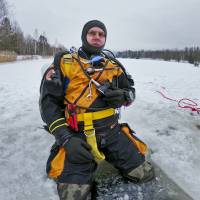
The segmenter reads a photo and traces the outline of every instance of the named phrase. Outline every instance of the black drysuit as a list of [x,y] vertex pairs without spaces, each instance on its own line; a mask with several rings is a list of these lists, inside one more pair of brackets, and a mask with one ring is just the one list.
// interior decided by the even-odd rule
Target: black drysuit
[[[140,165],[145,161],[144,157],[133,142],[121,131],[121,126],[118,122],[119,114],[114,115],[100,120],[94,121],[94,127],[96,131],[96,136],[99,150],[103,152],[105,156],[107,161],[119,169],[122,174],[126,174]],[[64,102],[65,98],[66,85],[65,83],[66,79],[61,72],[52,75],[51,80],[47,80],[46,76],[48,72],[48,69],[41,82],[40,95],[40,102],[39,100],[40,107],[41,117],[48,127],[55,121],[60,118],[65,118],[65,106]],[[75,163],[71,163],[66,155],[64,160],[63,169],[61,173],[57,178],[58,182],[62,183],[83,184],[90,184],[93,180],[93,175],[96,168],[96,162],[94,161],[87,163],[79,164]],[[133,86],[133,80],[124,73],[121,73],[120,76],[113,78],[112,87],[121,89],[127,92],[126,94],[132,93],[132,97],[135,97],[135,90]],[[120,107],[113,102],[109,104],[106,102],[103,95],[99,95],[99,96],[85,112],[94,112],[96,108],[96,110],[100,110],[103,108],[115,107],[113,108]],[[62,138],[63,134],[59,135],[55,135],[57,143],[53,147],[49,158],[47,164],[47,174],[51,169],[51,164],[58,152],[63,143]],[[84,140],[85,140],[85,136],[83,133],[83,122],[78,124],[79,129],[77,136]],[[124,99],[124,104],[130,104],[134,99],[130,100],[128,97]],[[65,128],[61,127],[60,131],[65,131]],[[58,70],[54,65],[54,71]]]

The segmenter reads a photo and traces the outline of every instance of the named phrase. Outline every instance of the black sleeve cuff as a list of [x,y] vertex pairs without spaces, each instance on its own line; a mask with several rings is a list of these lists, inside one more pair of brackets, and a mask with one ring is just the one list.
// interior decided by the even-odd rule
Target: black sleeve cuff
[[57,128],[54,132],[55,140],[56,138],[56,143],[61,146],[64,144],[62,143],[64,143],[73,136],[73,132],[71,131],[69,127],[65,126]]

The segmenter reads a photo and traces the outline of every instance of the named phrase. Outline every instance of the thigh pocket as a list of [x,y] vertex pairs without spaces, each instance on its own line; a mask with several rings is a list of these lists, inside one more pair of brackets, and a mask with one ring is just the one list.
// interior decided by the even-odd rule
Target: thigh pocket
[[136,138],[135,132],[131,129],[127,123],[122,123],[121,125],[120,123],[121,131],[121,132],[127,136],[134,144],[137,148],[141,154],[145,155],[147,151],[147,147],[148,148],[146,144],[137,137]]
[[65,151],[63,147],[58,147],[60,146],[53,145],[51,151],[50,155],[47,162],[46,171],[49,177],[55,179],[61,174],[64,168],[65,155]]

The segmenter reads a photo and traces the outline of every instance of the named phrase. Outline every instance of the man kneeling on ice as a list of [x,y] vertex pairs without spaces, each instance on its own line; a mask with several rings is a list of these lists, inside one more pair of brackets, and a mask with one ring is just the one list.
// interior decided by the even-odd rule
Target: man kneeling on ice
[[115,58],[112,52],[103,50],[107,36],[107,31],[105,25],[101,22],[97,20],[92,20],[85,24],[82,31],[82,46],[77,50],[71,47],[70,51],[56,53],[52,66],[48,68],[43,77],[40,90],[40,110],[43,121],[47,124],[48,130],[55,138],[56,141],[52,148],[47,164],[47,172],[49,177],[56,179],[58,194],[61,200],[82,200],[90,198],[91,189],[94,179],[94,173],[97,167],[98,162],[105,159],[121,172],[123,176],[137,183],[146,182],[154,178],[154,171],[152,166],[149,162],[145,161],[145,155],[147,150],[147,146],[135,136],[133,132],[126,123],[121,124],[118,122],[119,116],[119,108],[130,105],[134,101],[135,97],[134,81],[126,71],[122,64]]

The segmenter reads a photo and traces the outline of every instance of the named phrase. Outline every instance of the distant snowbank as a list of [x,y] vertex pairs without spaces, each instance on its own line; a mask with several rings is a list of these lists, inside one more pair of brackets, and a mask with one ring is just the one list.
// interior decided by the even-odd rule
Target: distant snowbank
[[6,62],[15,61],[17,57],[17,56],[15,52],[7,51],[0,51],[0,62]]
[[172,63],[170,62],[177,63],[184,63],[194,65],[196,67],[200,67],[199,63],[197,62],[193,63],[195,64],[189,63],[189,62],[184,60],[180,60],[179,62],[176,60],[170,59],[172,60],[165,60],[157,58],[156,59],[150,58],[138,58],[140,59],[132,58],[117,58],[123,60],[123,59],[127,60],[125,59],[141,60],[157,61],[169,62]]
[[40,59],[43,57],[39,55],[18,55],[17,58],[17,60],[25,60],[36,59]]
[[40,59],[44,58],[45,59],[51,58],[51,56],[47,56],[33,55],[16,55],[16,53],[14,53],[6,51],[4,52],[0,51],[0,62],[9,62],[18,61],[27,60]]

